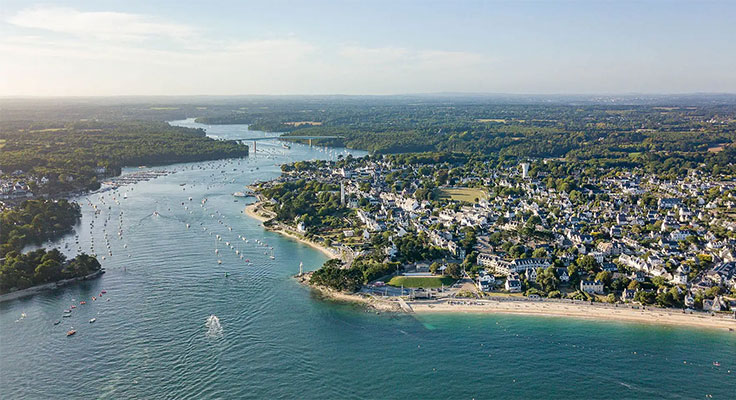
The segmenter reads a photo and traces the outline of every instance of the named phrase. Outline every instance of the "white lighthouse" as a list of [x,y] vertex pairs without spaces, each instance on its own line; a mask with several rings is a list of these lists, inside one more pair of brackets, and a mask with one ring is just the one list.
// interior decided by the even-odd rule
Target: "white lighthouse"
[[340,200],[341,206],[345,206],[345,191],[344,182],[341,182],[340,187]]
[[529,166],[531,165],[528,163],[522,163],[520,164],[522,171],[522,178],[526,179],[527,177],[528,179]]

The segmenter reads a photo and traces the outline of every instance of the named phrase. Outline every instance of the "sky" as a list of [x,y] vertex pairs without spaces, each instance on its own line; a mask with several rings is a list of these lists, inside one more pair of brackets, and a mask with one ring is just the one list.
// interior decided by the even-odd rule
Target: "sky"
[[0,96],[210,95],[287,94],[403,94],[449,92],[534,94],[593,94],[727,92],[736,94],[736,1],[601,0],[573,1],[458,1],[408,0],[324,1],[131,0],[59,1],[0,0]]

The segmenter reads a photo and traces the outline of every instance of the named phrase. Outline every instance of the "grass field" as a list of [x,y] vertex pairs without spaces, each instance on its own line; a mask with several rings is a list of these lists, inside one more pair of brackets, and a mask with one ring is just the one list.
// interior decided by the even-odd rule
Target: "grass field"
[[0,148],[4,147],[6,140],[4,139],[0,139]]
[[420,277],[398,276],[394,276],[388,283],[390,286],[401,287],[402,285],[406,288],[440,288],[444,283],[444,286],[451,286],[455,281],[453,278],[445,276],[443,277]]
[[441,200],[451,200],[474,203],[476,199],[487,199],[487,193],[479,189],[473,188],[444,188],[440,189],[437,189],[435,193],[435,197]]

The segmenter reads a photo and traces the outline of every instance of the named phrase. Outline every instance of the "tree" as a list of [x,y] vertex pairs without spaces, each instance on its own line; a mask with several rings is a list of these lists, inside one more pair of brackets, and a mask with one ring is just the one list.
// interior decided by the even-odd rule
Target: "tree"
[[456,263],[449,263],[446,268],[445,273],[454,279],[460,279],[462,276],[462,271],[460,265]]
[[609,271],[600,271],[596,276],[596,280],[598,280],[604,283],[604,286],[609,287],[610,287],[612,280],[612,273]]
[[547,257],[547,253],[546,249],[540,247],[540,248],[535,249],[532,254],[532,257],[537,258],[543,258]]
[[432,274],[436,274],[440,266],[441,265],[437,262],[433,262],[430,266],[429,269]]
[[635,293],[634,300],[636,301],[646,305],[653,304],[655,301],[655,293],[653,292],[649,292],[641,290]]
[[588,272],[591,273],[595,272],[599,267],[597,262],[594,257],[588,255],[584,255],[577,258],[576,262],[579,267]]

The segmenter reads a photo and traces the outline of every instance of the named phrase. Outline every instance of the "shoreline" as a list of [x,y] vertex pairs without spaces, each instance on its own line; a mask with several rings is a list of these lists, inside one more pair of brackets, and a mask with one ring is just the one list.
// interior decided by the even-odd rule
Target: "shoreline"
[[318,295],[322,300],[354,304],[375,310],[381,312],[401,312],[402,310],[398,302],[394,302],[378,298],[371,295],[363,295],[356,293],[345,293],[336,291],[326,287],[312,285],[309,281],[312,272],[307,272],[300,276],[294,276],[297,282],[309,289],[314,293]]
[[34,286],[27,288],[0,295],[0,303],[34,295],[42,292],[59,288],[74,283],[94,279],[100,277],[105,273],[105,269],[100,269],[100,270],[88,275],[80,277],[67,279],[40,285]]
[[736,328],[736,318],[723,316],[715,316],[702,312],[688,313],[672,309],[660,309],[651,307],[635,309],[628,305],[611,306],[591,304],[547,302],[543,301],[520,301],[480,300],[470,299],[464,300],[454,299],[452,304],[448,300],[430,301],[413,301],[407,302],[416,314],[440,313],[453,314],[459,313],[468,314],[508,314],[557,317],[604,321],[617,321],[660,325],[717,329],[734,332]]
[[424,314],[473,314],[477,315],[494,314],[505,314],[580,319],[592,321],[611,321],[652,325],[711,329],[729,332],[736,332],[736,319],[728,316],[733,314],[713,316],[704,312],[685,313],[681,310],[646,307],[634,308],[630,305],[611,305],[565,302],[518,300],[447,299],[423,301],[398,299],[394,300],[358,293],[341,293],[327,288],[317,287],[308,282],[308,273],[301,277],[297,276],[298,282],[317,292],[326,299],[341,302],[350,302],[377,310],[419,315]]
[[[337,259],[341,257],[328,248],[312,241],[305,239],[283,229],[272,228],[264,225],[264,229],[275,232],[309,246],[321,252],[330,259]],[[271,219],[257,212],[261,204],[259,201],[245,206],[245,213],[246,215],[259,221],[263,224]]]

